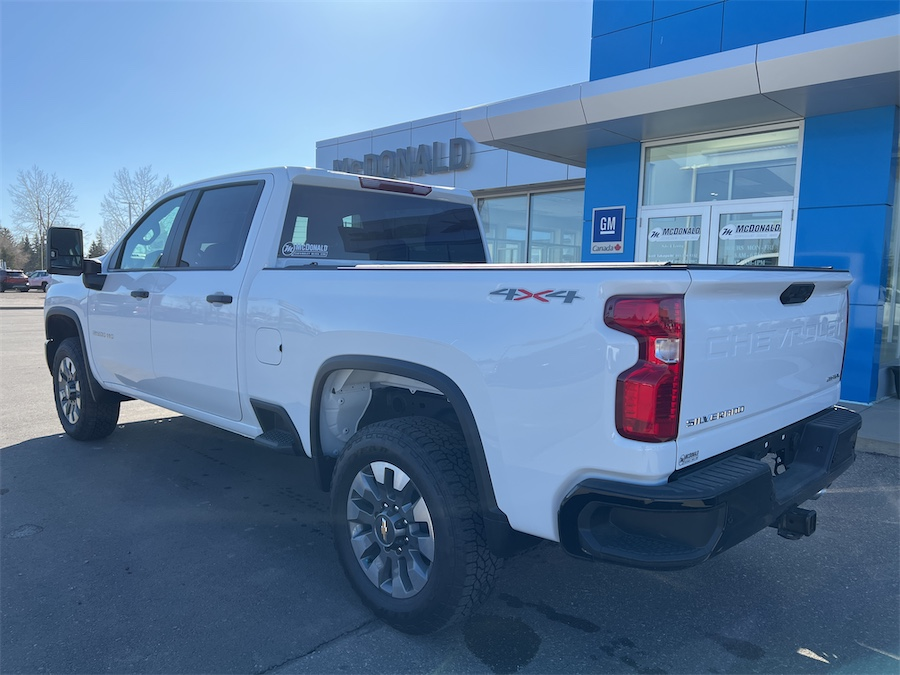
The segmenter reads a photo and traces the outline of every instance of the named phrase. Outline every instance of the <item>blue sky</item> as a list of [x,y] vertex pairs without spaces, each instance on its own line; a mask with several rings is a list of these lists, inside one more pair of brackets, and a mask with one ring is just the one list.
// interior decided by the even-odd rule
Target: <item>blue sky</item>
[[151,164],[160,175],[168,174],[176,185],[222,173],[275,165],[315,165],[315,142],[588,80],[591,0],[453,0],[281,2],[133,1],[57,2],[0,0],[0,153],[2,159],[0,224],[12,227],[8,190],[18,172],[34,165],[73,183],[78,198],[74,223],[84,226],[87,241],[101,224],[99,203],[111,186],[115,170]]

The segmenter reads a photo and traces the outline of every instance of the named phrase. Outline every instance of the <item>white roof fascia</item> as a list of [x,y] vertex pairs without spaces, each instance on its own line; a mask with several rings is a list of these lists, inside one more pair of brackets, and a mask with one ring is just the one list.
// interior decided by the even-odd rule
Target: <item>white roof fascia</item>
[[755,65],[756,47],[746,47],[636,72],[581,84],[583,105],[588,123],[604,122],[755,95],[760,93]]
[[552,90],[460,111],[460,120],[476,142],[583,166],[588,147],[661,138],[798,119],[807,114],[824,114],[881,105],[900,104],[900,15],[823,30]]
[[[492,104],[487,107],[487,117],[491,133],[494,137],[507,137],[586,125],[587,121],[582,106],[582,84],[569,86]],[[462,116],[463,121],[467,128],[466,117]]]
[[888,73],[897,73],[900,68],[900,14],[889,17],[796,36],[758,45],[757,67],[762,94],[773,92]]

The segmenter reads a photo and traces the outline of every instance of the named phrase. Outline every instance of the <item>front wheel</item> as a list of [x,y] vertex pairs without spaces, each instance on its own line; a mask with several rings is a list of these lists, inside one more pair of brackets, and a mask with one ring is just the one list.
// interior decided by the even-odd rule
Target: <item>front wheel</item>
[[335,547],[344,571],[357,593],[375,614],[400,631],[417,634],[433,632],[470,613],[489,595],[500,562],[488,550],[478,504],[474,476],[465,443],[459,434],[446,425],[430,419],[411,417],[370,424],[351,438],[337,462],[332,489],[332,513]]
[[77,440],[92,440],[107,437],[117,426],[120,404],[119,398],[110,392],[102,391],[98,401],[94,399],[89,388],[87,367],[79,340],[75,338],[68,338],[62,341],[55,354],[53,367],[55,400],[58,417],[66,433]]

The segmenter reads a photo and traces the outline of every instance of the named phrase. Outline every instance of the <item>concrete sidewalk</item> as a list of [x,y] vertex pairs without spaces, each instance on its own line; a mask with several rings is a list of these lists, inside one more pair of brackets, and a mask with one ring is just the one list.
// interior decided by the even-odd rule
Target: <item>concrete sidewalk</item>
[[858,437],[856,449],[862,452],[869,452],[900,457],[900,399],[891,397],[870,405],[846,402],[840,402],[843,406],[860,413],[863,421]]

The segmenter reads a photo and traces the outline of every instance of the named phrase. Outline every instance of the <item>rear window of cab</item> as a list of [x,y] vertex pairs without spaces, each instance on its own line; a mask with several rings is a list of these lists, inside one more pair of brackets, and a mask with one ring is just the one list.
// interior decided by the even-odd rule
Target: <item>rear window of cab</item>
[[378,190],[365,191],[296,184],[292,190],[278,253],[280,259],[296,260],[300,264],[356,261],[443,263],[485,263],[486,255],[474,208],[470,205]]

